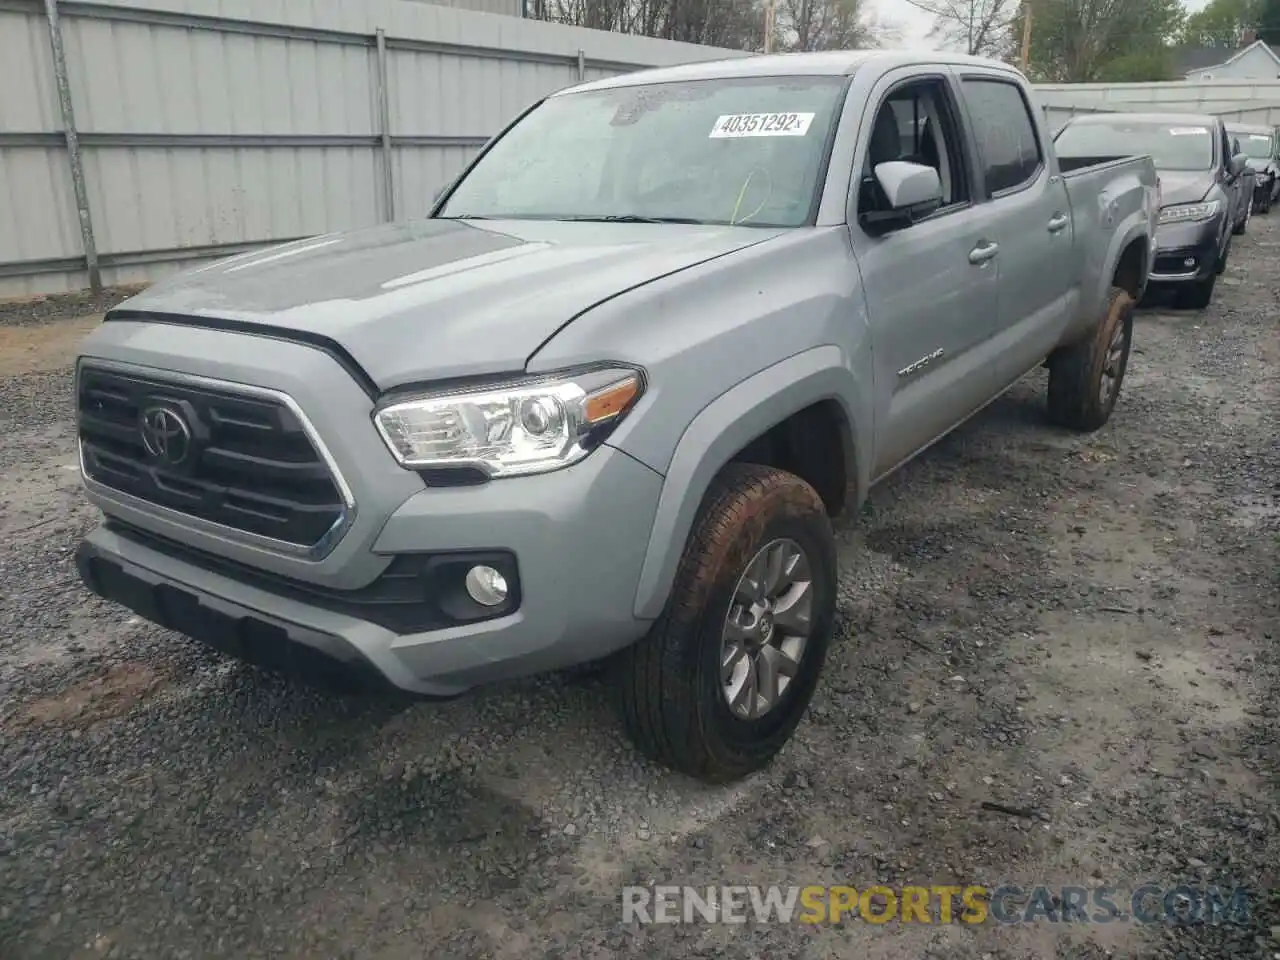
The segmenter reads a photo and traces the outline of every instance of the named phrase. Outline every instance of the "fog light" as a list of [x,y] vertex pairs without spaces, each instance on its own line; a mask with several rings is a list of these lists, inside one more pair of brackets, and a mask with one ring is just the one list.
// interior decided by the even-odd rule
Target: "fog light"
[[489,607],[497,606],[506,600],[508,595],[508,585],[504,577],[495,569],[486,565],[476,565],[469,570],[465,578],[465,588],[470,597],[481,605]]
[[1194,268],[1196,265],[1196,260],[1193,258],[1185,258],[1183,266],[1189,268]]

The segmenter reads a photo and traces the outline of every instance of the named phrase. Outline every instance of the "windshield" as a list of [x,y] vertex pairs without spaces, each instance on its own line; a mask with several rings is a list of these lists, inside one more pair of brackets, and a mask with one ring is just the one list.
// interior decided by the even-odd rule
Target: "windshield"
[[650,219],[762,226],[799,226],[810,220],[824,169],[828,136],[841,103],[845,77],[823,77],[719,79],[644,85],[565,94],[547,99],[497,141],[456,188],[437,216],[454,218],[611,219]]
[[1248,133],[1232,133],[1233,136],[1238,137],[1242,152],[1251,159],[1268,160],[1272,157],[1272,138],[1266,134]]
[[1214,139],[1209,128],[1202,125],[1128,120],[1118,117],[1114,120],[1070,123],[1063,129],[1054,145],[1059,158],[1081,159],[1095,157],[1150,155],[1157,169],[1175,171],[1202,171],[1211,169],[1215,163]]

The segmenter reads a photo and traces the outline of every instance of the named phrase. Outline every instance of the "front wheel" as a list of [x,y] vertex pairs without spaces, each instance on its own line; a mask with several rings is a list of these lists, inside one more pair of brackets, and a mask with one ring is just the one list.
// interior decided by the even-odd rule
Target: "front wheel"
[[790,473],[763,466],[733,463],[726,467],[712,484],[689,537],[666,610],[643,639],[620,654],[615,665],[619,706],[625,731],[646,756],[676,770],[710,783],[735,781],[768,765],[794,732],[814,693],[834,628],[837,562],[833,529],[820,498],[811,486]]
[[1215,271],[1203,280],[1190,282],[1178,289],[1176,300],[1177,306],[1183,309],[1201,310],[1207,308],[1211,303],[1215,288],[1218,275]]
[[1050,420],[1058,425],[1085,432],[1097,430],[1106,423],[1117,404],[1129,357],[1132,339],[1134,300],[1130,292],[1113,286],[1108,297],[1106,312],[1092,337],[1077,344],[1062,349],[1052,356],[1049,363],[1048,408]]
[[1249,222],[1251,218],[1252,210],[1252,203],[1250,202],[1245,205],[1245,213],[1243,217],[1233,230],[1233,235],[1237,236],[1246,234]]

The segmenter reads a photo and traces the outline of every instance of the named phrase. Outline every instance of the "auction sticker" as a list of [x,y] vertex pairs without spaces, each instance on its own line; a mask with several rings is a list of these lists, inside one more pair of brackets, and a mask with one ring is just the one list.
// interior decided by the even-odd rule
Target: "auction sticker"
[[1208,129],[1204,127],[1177,127],[1171,129],[1169,132],[1171,136],[1180,136],[1203,135],[1208,134]]
[[805,136],[815,116],[811,111],[806,113],[763,113],[724,115],[718,117],[708,137],[712,138],[728,138],[794,136]]

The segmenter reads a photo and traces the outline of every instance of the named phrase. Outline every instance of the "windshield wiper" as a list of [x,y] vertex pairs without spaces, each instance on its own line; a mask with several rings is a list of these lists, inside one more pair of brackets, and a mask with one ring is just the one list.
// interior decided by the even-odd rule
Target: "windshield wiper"
[[569,221],[580,222],[610,222],[633,223],[702,224],[706,222],[695,218],[673,217],[649,217],[629,214],[621,215],[573,216],[562,218]]

